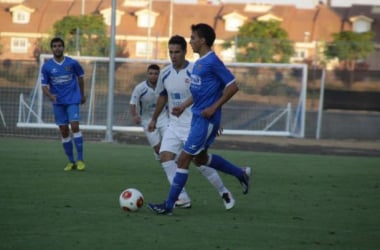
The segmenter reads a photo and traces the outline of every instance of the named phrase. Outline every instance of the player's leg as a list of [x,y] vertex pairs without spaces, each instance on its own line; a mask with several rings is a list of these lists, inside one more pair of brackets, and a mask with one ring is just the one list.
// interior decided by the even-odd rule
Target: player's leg
[[153,131],[152,132],[148,131],[147,127],[144,126],[144,133],[150,146],[152,147],[155,160],[160,161],[159,150],[160,152],[161,140],[161,136],[158,130],[159,129],[156,129]]
[[175,203],[178,199],[179,195],[181,192],[187,181],[189,172],[188,169],[191,162],[192,156],[187,153],[182,151],[178,159],[178,167],[166,201],[160,204],[153,204],[151,203],[147,205],[151,210],[159,214],[171,214],[174,207]]
[[[207,120],[200,116],[193,116],[193,120],[195,123],[191,126],[197,127],[194,133],[193,138],[208,138],[205,140],[203,140],[202,152],[195,154],[194,161],[197,166],[205,165],[217,170],[236,177],[242,185],[243,194],[247,194],[249,187],[249,176],[251,171],[249,167],[241,168],[228,161],[219,155],[211,155],[207,154],[207,149],[214,141],[218,133],[219,126],[217,123],[216,125],[212,124]],[[191,139],[193,145],[200,145],[202,142],[198,139]]]
[[220,176],[216,170],[210,167],[203,165],[202,165],[198,167],[198,168],[201,173],[214,187],[218,192],[223,201],[225,208],[228,210],[233,208],[235,204],[235,201],[231,193],[224,184]]
[[66,107],[63,105],[53,105],[53,110],[56,124],[58,125],[60,131],[62,146],[66,155],[68,159],[68,163],[64,169],[65,171],[69,171],[75,168],[75,163],[73,151],[73,146],[72,141],[70,136],[70,132],[68,123],[69,123],[68,117],[66,111]]
[[[168,180],[171,185],[175,176],[177,168],[177,164],[175,158],[178,152],[180,152],[182,148],[182,143],[179,139],[174,130],[171,128],[166,130],[161,143],[160,152],[160,156],[161,164],[166,174]],[[191,200],[185,188],[183,188],[175,205],[180,208],[191,208]]]
[[170,191],[168,197],[167,201],[166,201],[168,208],[173,208],[173,207],[175,203],[178,199],[179,195],[184,187],[186,183],[188,178],[189,168],[190,162],[191,164],[192,155],[189,154],[183,151],[182,151],[179,156],[177,162],[177,168],[175,176],[174,176]]
[[243,194],[247,194],[249,189],[249,184],[251,172],[251,168],[250,167],[246,167],[242,168],[235,165],[221,156],[216,154],[209,154],[207,163],[202,163],[215,169],[223,172],[227,174],[235,176],[238,179],[242,186],[242,190]]
[[80,116],[79,105],[75,104],[76,105],[69,105],[67,111],[73,136],[73,138],[77,154],[77,157],[76,166],[78,170],[84,170],[85,168],[84,158],[83,153],[83,145],[84,141],[82,132],[81,132],[79,123],[80,119]]

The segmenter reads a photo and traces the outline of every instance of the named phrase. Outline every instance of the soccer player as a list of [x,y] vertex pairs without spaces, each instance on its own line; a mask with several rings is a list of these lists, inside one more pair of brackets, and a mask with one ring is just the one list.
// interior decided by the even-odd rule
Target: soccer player
[[[191,75],[191,80],[190,89],[192,96],[192,100],[185,102],[187,104],[192,102],[192,116],[190,132],[182,151],[179,156],[177,163],[177,170],[167,198],[162,204],[148,204],[149,208],[158,214],[172,214],[173,207],[180,191],[187,181],[189,172],[189,166],[192,160],[197,166],[206,165],[230,175],[235,176],[241,184],[243,194],[248,194],[251,169],[251,167],[240,168],[217,154],[208,154],[207,150],[214,140],[220,127],[221,117],[221,108],[238,90],[233,74],[227,69],[221,60],[217,57],[212,48],[216,36],[213,28],[207,24],[200,23],[191,26],[191,35],[190,44],[194,52],[199,54],[200,58],[195,62]],[[185,107],[182,105],[172,112],[180,114]]]
[[[186,100],[191,100],[190,83],[190,74],[193,68],[193,64],[189,62],[185,59],[187,48],[186,40],[181,36],[176,35],[170,38],[168,43],[169,49],[169,54],[172,64],[167,66],[161,71],[157,85],[156,91],[159,95],[155,111],[148,129],[153,130],[157,125],[157,118],[163,108],[168,104],[170,119],[169,126],[165,133],[161,143],[160,156],[162,164],[167,172],[174,178],[177,169],[176,158],[182,150],[184,144],[188,138],[192,116],[190,105]],[[216,170],[200,164],[198,169],[209,181],[217,190],[222,199],[227,210],[233,208],[235,201],[230,191],[224,185],[222,180]],[[192,200],[180,198],[176,202],[175,206],[190,206]],[[184,107],[180,115],[174,113],[178,106]]]
[[[150,130],[149,131],[148,126],[154,113],[158,97],[155,92],[158,78],[160,71],[160,67],[156,64],[150,64],[147,69],[147,79],[139,83],[135,86],[130,99],[130,113],[133,121],[137,124],[141,124],[144,130],[145,135],[150,145],[153,149],[156,160],[160,161],[159,153],[162,139],[164,134],[168,127],[169,121],[169,113],[166,105],[165,104],[156,116],[156,125],[154,129]],[[187,202],[189,197],[185,189],[183,189],[177,202],[178,207],[188,208],[192,205]],[[163,162],[161,164],[167,176],[170,185],[174,176],[173,172],[169,170]]]
[[[41,74],[41,84],[44,95],[48,97],[52,103],[55,121],[58,126],[60,131],[62,144],[66,155],[69,161],[63,171],[69,171],[76,169],[81,171],[85,169],[85,164],[83,158],[83,136],[79,126],[80,116],[80,109],[79,105],[86,103],[86,98],[84,92],[84,71],[81,65],[76,60],[64,55],[64,41],[59,37],[51,39],[50,46],[53,54],[53,58],[46,61],[42,67]],[[73,146],[73,140],[75,145],[77,156],[77,160],[75,161]],[[71,128],[72,136],[71,138],[69,124]]]
[[169,117],[166,107],[159,115],[157,121],[157,125],[155,131],[148,131],[148,125],[150,121],[154,111],[156,105],[157,99],[157,95],[155,94],[155,90],[160,70],[160,67],[156,64],[150,64],[147,69],[147,79],[139,83],[134,87],[130,100],[130,112],[132,120],[136,124],[141,124],[144,130],[145,135],[150,145],[153,149],[156,160],[159,160],[159,155],[160,143],[163,135],[168,125]]

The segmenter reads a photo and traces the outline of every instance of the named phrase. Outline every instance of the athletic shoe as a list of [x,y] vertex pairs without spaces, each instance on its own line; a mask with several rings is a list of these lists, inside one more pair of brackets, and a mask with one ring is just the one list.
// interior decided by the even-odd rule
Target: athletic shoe
[[235,204],[235,201],[230,192],[225,192],[227,193],[223,193],[222,196],[223,202],[226,209],[227,210],[229,210],[233,208]]
[[86,166],[85,167],[85,163],[81,160],[79,160],[76,162],[76,166],[77,170],[82,171],[84,170]]
[[192,207],[191,202],[190,200],[180,199],[178,199],[175,203],[175,208],[190,208]]
[[245,167],[243,170],[243,175],[241,179],[239,179],[240,183],[242,187],[242,192],[243,194],[247,194],[249,189],[250,182],[251,168],[249,167]]
[[67,162],[66,168],[65,166],[64,171],[70,171],[75,169],[76,167],[76,166],[73,162],[69,162],[68,164]]
[[149,209],[150,209],[154,212],[158,214],[167,215],[172,215],[172,209],[167,208],[166,201],[163,202],[165,203],[159,204],[154,204],[150,203],[147,205]]

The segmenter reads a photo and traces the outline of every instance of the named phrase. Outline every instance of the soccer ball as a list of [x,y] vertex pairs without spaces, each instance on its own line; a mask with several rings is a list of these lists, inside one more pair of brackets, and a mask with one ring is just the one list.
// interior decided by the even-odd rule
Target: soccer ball
[[120,195],[119,199],[120,207],[125,211],[136,211],[140,209],[143,205],[144,201],[144,198],[141,192],[138,190],[134,188],[127,188],[129,189],[125,189]]

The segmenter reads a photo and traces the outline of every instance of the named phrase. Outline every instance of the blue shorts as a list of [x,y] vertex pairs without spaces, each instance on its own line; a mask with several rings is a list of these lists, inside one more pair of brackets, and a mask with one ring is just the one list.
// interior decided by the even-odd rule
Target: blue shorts
[[184,151],[191,155],[195,155],[199,154],[203,150],[207,150],[214,141],[218,131],[219,125],[215,125],[211,123],[208,119],[206,119],[199,115],[193,114],[191,124],[191,128],[186,142],[184,146]]
[[80,113],[79,104],[71,104],[67,105],[55,104],[54,103],[53,108],[55,119],[55,121],[57,125],[66,125],[74,121],[80,121]]

